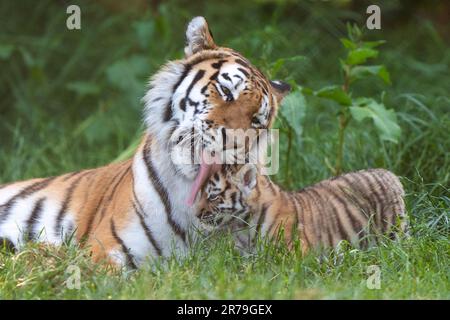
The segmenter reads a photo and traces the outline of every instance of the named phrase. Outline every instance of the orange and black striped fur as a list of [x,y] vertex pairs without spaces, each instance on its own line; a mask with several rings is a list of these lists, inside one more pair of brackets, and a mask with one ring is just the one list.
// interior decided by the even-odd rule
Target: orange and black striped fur
[[235,235],[238,246],[242,249],[251,248],[258,234],[272,239],[280,235],[280,228],[282,228],[286,243],[291,246],[297,236],[305,253],[309,248],[325,247],[334,247],[342,240],[346,240],[353,244],[369,244],[372,235],[387,235],[396,238],[398,231],[405,232],[407,226],[403,196],[404,192],[402,185],[396,175],[384,169],[370,169],[349,173],[323,181],[295,192],[286,191],[274,183],[266,176],[258,174],[256,168],[251,165],[245,165],[237,173],[224,170],[212,176],[202,192],[202,197],[198,204],[198,213],[201,220],[210,228],[238,230]]
[[214,42],[204,17],[196,17],[189,24],[186,32],[187,42],[184,59],[169,62],[151,79],[149,89],[144,98],[146,131],[141,144],[132,159],[100,168],[73,173],[51,178],[29,180],[0,186],[0,239],[19,250],[29,239],[58,245],[70,238],[89,247],[95,261],[104,260],[120,265],[137,267],[149,258],[185,253],[189,246],[192,233],[198,222],[193,208],[185,206],[191,187],[199,171],[199,165],[194,163],[179,163],[174,161],[172,147],[181,141],[189,141],[189,136],[194,126],[206,135],[208,130],[219,131],[230,128],[268,128],[276,115],[279,102],[289,88],[281,82],[271,82],[243,56],[234,50],[217,46]]

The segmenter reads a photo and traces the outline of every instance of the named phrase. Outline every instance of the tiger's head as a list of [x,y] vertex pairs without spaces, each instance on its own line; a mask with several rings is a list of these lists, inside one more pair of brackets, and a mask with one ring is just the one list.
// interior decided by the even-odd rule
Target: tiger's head
[[242,55],[233,49],[218,46],[214,41],[206,20],[202,17],[196,17],[187,25],[185,55],[183,59],[169,62],[150,80],[150,88],[144,98],[146,108],[145,121],[150,134],[156,138],[161,146],[167,147],[172,154],[171,160],[176,172],[184,179],[193,180],[190,201],[191,205],[197,193],[211,174],[220,169],[221,165],[214,165],[205,161],[205,149],[219,144],[217,137],[221,137],[220,142],[224,149],[229,147],[225,132],[230,129],[260,129],[269,128],[274,120],[281,100],[290,90],[290,86],[280,81],[270,81]]
[[243,222],[248,221],[253,207],[252,204],[259,202],[257,189],[258,179],[257,167],[251,164],[247,164],[242,166],[223,167],[219,172],[214,173],[206,183],[201,192],[200,200],[198,201],[196,211],[197,217],[206,229],[217,228],[223,228],[230,225],[235,222]]

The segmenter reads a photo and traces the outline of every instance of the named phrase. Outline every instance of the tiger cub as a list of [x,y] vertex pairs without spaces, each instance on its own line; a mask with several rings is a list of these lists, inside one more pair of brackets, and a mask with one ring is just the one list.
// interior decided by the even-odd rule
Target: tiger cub
[[258,174],[255,166],[245,165],[236,173],[223,170],[212,177],[204,188],[197,209],[197,215],[206,227],[233,230],[237,246],[241,249],[252,249],[258,234],[273,239],[283,234],[286,243],[290,249],[298,235],[303,254],[311,248],[324,247],[336,247],[341,240],[346,240],[355,245],[366,247],[374,238],[369,236],[383,234],[395,239],[400,231],[405,232],[407,228],[404,200],[404,190],[397,176],[391,172],[383,169],[370,169],[349,173],[330,179],[325,180],[296,192],[285,191],[266,176]]

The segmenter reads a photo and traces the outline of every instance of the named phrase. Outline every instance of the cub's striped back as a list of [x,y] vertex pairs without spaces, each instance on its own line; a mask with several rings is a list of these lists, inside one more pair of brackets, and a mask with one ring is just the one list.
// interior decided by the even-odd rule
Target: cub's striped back
[[266,176],[258,175],[254,166],[246,165],[236,173],[231,173],[224,170],[212,177],[203,191],[198,212],[200,218],[205,224],[219,228],[227,228],[235,230],[247,229],[236,233],[238,246],[248,247],[252,245],[258,233],[272,238],[279,235],[280,228],[283,228],[286,241],[290,246],[297,235],[304,251],[312,247],[334,247],[342,240],[347,240],[352,243],[367,245],[373,235],[385,234],[393,238],[397,236],[399,231],[405,232],[407,226],[403,196],[404,190],[397,176],[385,169],[375,169],[363,170],[342,175],[331,179],[325,180],[296,192],[285,191]]

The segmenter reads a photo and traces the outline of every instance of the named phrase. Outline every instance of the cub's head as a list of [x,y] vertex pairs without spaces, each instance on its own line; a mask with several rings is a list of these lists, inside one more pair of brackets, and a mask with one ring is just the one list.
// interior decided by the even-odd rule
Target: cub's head
[[201,193],[200,199],[197,205],[197,216],[204,226],[208,228],[213,227],[219,228],[227,226],[234,222],[247,221],[251,213],[252,203],[258,201],[256,188],[257,182],[257,171],[256,166],[249,164],[240,167],[234,166],[230,168],[222,168],[220,172],[215,172],[206,183]]
[[221,167],[208,165],[204,159],[206,149],[229,148],[233,141],[228,141],[226,132],[230,129],[260,129],[269,128],[274,120],[280,102],[290,89],[289,85],[278,81],[270,81],[242,55],[233,49],[218,46],[214,41],[206,20],[202,17],[196,17],[187,25],[185,54],[184,59],[169,62],[151,79],[150,88],[144,98],[146,109],[145,121],[150,134],[156,138],[161,146],[168,147],[172,155],[171,160],[177,173],[183,178],[194,181],[191,196],[191,202],[208,177]]

